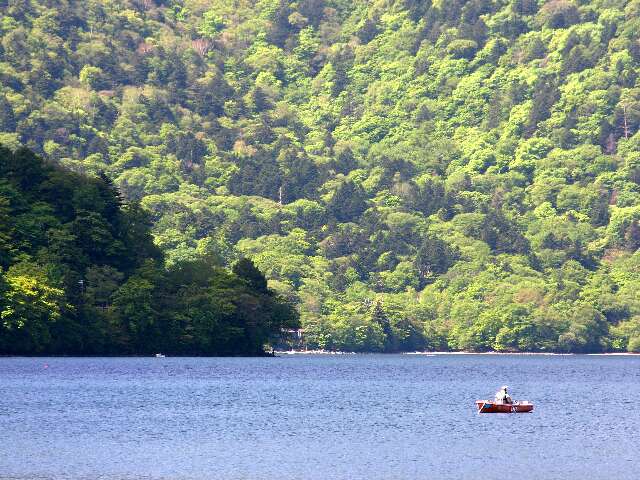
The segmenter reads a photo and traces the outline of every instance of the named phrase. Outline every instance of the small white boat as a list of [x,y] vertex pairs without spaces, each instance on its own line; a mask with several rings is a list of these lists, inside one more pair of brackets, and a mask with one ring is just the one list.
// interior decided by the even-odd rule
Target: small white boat
[[155,356],[157,358],[165,358],[165,355],[160,353],[156,353]]

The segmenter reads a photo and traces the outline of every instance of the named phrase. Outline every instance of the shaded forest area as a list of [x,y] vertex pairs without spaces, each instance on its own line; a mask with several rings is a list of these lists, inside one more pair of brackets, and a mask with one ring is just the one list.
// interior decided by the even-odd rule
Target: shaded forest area
[[0,147],[0,354],[81,354],[85,355],[148,354],[159,352],[188,355],[261,355],[265,344],[279,338],[281,329],[297,326],[297,312],[268,288],[266,280],[249,259],[240,259],[229,272],[217,260],[206,256],[174,263],[166,269],[162,253],[153,243],[148,215],[136,202],[124,203],[112,182],[105,176],[90,178],[48,165],[25,148],[14,152]]
[[[73,348],[101,349],[112,338],[133,351],[149,329],[161,326],[202,351],[221,348],[194,318],[181,319],[182,301],[200,312],[207,326],[204,304],[224,289],[247,288],[225,269],[248,256],[267,277],[270,290],[297,307],[308,347],[355,351],[389,351],[427,349],[525,351],[640,351],[640,81],[640,0],[258,0],[143,0],[89,1],[0,0],[0,141],[14,150],[23,144],[61,166],[93,177],[104,171],[103,180],[83,180],[97,189],[109,179],[125,199],[115,220],[108,205],[68,207],[59,212],[45,197],[43,213],[69,228],[51,225],[49,237],[25,238],[5,264],[4,284],[31,272],[42,272],[43,298],[60,310],[57,327],[80,333]],[[66,235],[81,235],[91,229],[98,252],[72,250],[68,272],[47,270],[46,255],[65,255]],[[195,280],[194,290],[178,288],[187,265],[214,262],[213,278]],[[143,296],[158,313],[152,326],[134,319]],[[89,274],[110,278],[116,294],[93,292]],[[138,202],[147,212],[155,243],[137,230]],[[199,298],[194,292],[213,287],[215,295]],[[126,236],[119,221],[136,225]],[[139,249],[127,235],[143,235]],[[162,250],[167,268],[150,267],[159,263]],[[81,279],[87,281],[85,293],[77,289]],[[108,327],[92,330],[91,321]],[[78,194],[60,196],[67,203]]]

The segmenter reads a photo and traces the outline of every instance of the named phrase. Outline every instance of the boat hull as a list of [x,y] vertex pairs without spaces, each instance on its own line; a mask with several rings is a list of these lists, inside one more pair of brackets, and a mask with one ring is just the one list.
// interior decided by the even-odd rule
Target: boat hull
[[503,404],[485,400],[480,400],[475,402],[479,413],[527,413],[533,411],[534,405],[528,402],[518,402],[511,404]]

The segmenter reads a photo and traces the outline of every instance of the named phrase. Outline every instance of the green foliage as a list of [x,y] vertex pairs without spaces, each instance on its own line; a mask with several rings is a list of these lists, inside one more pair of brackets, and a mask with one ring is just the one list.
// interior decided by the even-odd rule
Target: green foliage
[[357,221],[359,216],[366,210],[367,206],[365,193],[363,189],[350,181],[347,181],[338,186],[327,205],[329,211],[338,222],[348,222]]
[[47,283],[47,279],[42,275],[31,276],[27,272],[35,270],[34,265],[17,264],[16,268],[10,268],[7,273],[5,285],[2,294],[2,303],[0,313],[1,324],[0,347],[2,352],[35,353],[45,352],[52,339],[52,332],[54,323],[60,320],[61,313],[64,308],[64,291]]
[[[266,330],[256,327],[248,305],[259,305],[266,319],[283,298],[297,304],[308,347],[365,351],[436,349],[575,351],[638,350],[639,334],[633,329],[640,311],[633,294],[640,285],[633,271],[640,246],[640,89],[639,8],[637,2],[580,0],[431,1],[184,1],[61,2],[34,1],[3,5],[0,75],[0,141],[16,151],[0,167],[0,264],[7,293],[9,269],[26,260],[47,266],[37,286],[65,291],[59,321],[41,318],[40,323],[66,332],[93,324],[91,332],[74,336],[75,349],[137,351],[145,338],[166,338],[186,351],[225,352],[233,337],[239,350],[253,351]],[[66,168],[102,178],[77,189],[71,176],[46,172],[18,145],[23,144]],[[185,288],[158,288],[202,261],[217,277],[184,282]],[[161,263],[161,248],[166,264],[153,275],[139,271],[147,260]],[[248,287],[254,296],[241,307],[233,302]],[[164,294],[189,315],[161,303]],[[76,288],[81,279],[87,280],[82,304]],[[223,269],[236,264],[237,275]]]
[[263,354],[265,344],[277,340],[282,329],[297,326],[297,314],[290,304],[266,288],[266,280],[249,259],[240,260],[232,273],[211,262],[211,256],[205,251],[196,261],[183,261],[165,269],[162,255],[153,244],[147,212],[134,203],[124,205],[115,186],[103,173],[94,178],[71,173],[43,161],[26,150],[15,152],[0,148],[0,261],[0,354],[103,354],[126,353],[146,354],[161,351],[169,353],[206,355]]
[[456,58],[460,58],[471,59],[475,56],[478,46],[476,42],[472,40],[459,39],[455,40],[448,45],[446,50],[448,54],[449,54]]
[[246,281],[250,287],[256,291],[263,293],[267,293],[267,280],[250,259],[242,258],[234,265],[232,271],[240,278]]
[[198,30],[201,35],[211,38],[215,38],[221,32],[225,25],[224,19],[214,11],[210,10],[203,14],[202,21]]

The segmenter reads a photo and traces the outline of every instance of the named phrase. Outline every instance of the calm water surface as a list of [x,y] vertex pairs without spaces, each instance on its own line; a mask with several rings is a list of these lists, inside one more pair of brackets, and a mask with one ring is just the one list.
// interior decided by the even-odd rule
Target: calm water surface
[[[365,355],[361,356],[288,356],[262,359],[148,358],[6,358],[0,359],[0,479],[222,479],[226,480],[415,479],[640,479],[640,411],[636,408],[640,397],[640,357],[542,356],[391,356]],[[477,415],[473,401],[489,397],[502,383],[510,385],[514,397],[534,401],[537,409],[530,415]]]

